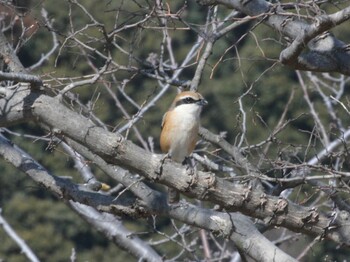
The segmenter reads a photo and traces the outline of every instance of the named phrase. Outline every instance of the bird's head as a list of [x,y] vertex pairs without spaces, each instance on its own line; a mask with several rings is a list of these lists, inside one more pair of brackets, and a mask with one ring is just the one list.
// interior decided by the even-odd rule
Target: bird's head
[[189,113],[193,112],[193,113],[197,112],[200,113],[202,107],[208,104],[208,103],[203,97],[200,93],[191,91],[186,91],[179,93],[175,98],[172,105],[172,109],[176,110],[180,110]]

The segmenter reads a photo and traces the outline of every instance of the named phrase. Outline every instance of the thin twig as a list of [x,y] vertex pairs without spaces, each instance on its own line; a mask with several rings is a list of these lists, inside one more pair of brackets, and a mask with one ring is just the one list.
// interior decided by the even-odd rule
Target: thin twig
[[15,232],[10,225],[1,214],[2,209],[0,207],[0,224],[3,228],[7,235],[16,242],[17,245],[21,248],[21,252],[23,252],[26,257],[32,262],[38,262],[40,261],[33,251],[31,249],[23,239]]

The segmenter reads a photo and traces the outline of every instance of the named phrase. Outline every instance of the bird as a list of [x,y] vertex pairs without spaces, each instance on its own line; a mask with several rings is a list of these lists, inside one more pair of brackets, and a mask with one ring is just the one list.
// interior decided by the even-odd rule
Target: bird
[[[203,107],[208,103],[200,93],[192,91],[184,91],[177,94],[168,111],[164,114],[162,122],[160,140],[160,146],[163,153],[172,160],[181,164],[185,164],[185,159],[190,156],[194,149],[198,140],[198,134],[200,123],[200,115]],[[174,189],[169,188],[168,193],[169,194],[168,198],[169,203],[175,203],[179,201],[179,193]]]

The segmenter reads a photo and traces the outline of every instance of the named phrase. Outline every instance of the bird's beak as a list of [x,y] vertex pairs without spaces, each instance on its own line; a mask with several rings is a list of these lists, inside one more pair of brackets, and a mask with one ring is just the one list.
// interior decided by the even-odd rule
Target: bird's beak
[[203,106],[207,105],[208,104],[207,100],[203,99],[200,99],[197,103],[198,105]]

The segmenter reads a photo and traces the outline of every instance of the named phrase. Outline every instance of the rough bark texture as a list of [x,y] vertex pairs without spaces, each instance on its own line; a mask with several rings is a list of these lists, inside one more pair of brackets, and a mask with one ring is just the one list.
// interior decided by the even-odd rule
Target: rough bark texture
[[[297,16],[285,15],[286,12],[280,8],[279,3],[274,5],[264,0],[197,0],[200,4],[207,5],[223,5],[229,8],[235,9],[247,15],[254,17],[260,17],[265,24],[271,27],[288,39],[290,43],[286,49],[281,52],[280,57],[280,62],[295,69],[323,72],[338,72],[346,75],[350,75],[350,54],[346,44],[328,33],[322,33],[337,25],[349,19],[350,8],[346,8],[338,12],[331,15],[323,15],[315,16],[312,21],[308,21]],[[311,50],[305,51],[306,45]]]
[[[219,205],[227,211],[238,211],[250,216],[263,219],[270,224],[285,227],[294,231],[307,233],[312,235],[331,238],[337,242],[350,245],[349,237],[341,232],[348,230],[349,225],[343,221],[336,223],[337,227],[331,230],[332,219],[314,209],[306,208],[292,203],[287,200],[267,195],[248,186],[231,183],[218,177],[211,173],[199,172],[189,175],[187,170],[180,165],[166,160],[163,164],[160,156],[149,153],[135,145],[118,134],[109,132],[93,124],[89,120],[65,107],[58,98],[53,98],[43,94],[34,94],[35,99],[31,99],[31,94],[20,91],[18,95],[27,94],[23,100],[34,101],[32,105],[28,106],[32,118],[42,124],[48,126],[55,135],[69,138],[87,147],[90,151],[104,159],[108,162],[136,172],[150,180],[175,188],[187,196],[203,200],[208,200]],[[5,115],[1,116],[0,122],[9,118]]]
[[[215,234],[232,240],[239,250],[258,261],[296,261],[277,247],[260,233],[249,218],[259,218],[268,226],[284,227],[293,231],[304,233],[319,239],[329,239],[341,245],[350,246],[350,214],[343,210],[334,215],[326,214],[316,209],[302,206],[280,197],[265,194],[260,186],[261,172],[246,159],[239,149],[231,145],[220,136],[212,134],[209,130],[201,129],[200,134],[204,139],[217,145],[231,156],[237,165],[249,179],[254,180],[258,186],[230,182],[210,172],[194,171],[159,155],[150,153],[126,139],[119,132],[110,132],[75,111],[65,104],[65,98],[75,86],[70,84],[55,97],[45,92],[40,77],[30,75],[22,65],[4,35],[0,32],[0,56],[10,72],[0,72],[0,81],[7,80],[22,82],[12,87],[1,88],[0,111],[0,127],[8,127],[21,123],[31,121],[49,132],[54,139],[61,140],[87,159],[91,161],[105,173],[124,186],[134,196],[120,195],[116,197],[94,191],[86,185],[78,185],[69,180],[50,173],[28,154],[0,135],[0,155],[20,171],[67,203],[89,223],[118,245],[136,257],[150,261],[161,261],[161,257],[146,243],[138,238],[129,238],[129,231],[122,226],[117,216],[131,216],[137,218],[149,217],[153,215],[165,216],[209,231]],[[280,54],[280,62],[295,69],[325,72],[337,72],[350,75],[350,54],[346,45],[326,31],[350,18],[350,8],[346,8],[339,12],[329,15],[318,15],[313,20],[287,15],[281,7],[262,0],[197,0],[204,5],[223,5],[229,8],[233,8],[248,16],[254,17],[276,30],[285,38],[288,45]],[[165,195],[151,188],[145,181],[165,185],[175,189],[188,197],[209,202],[216,205],[216,210],[205,209],[185,202],[168,206]],[[210,40],[207,44],[191,85],[191,90],[197,90],[205,66],[215,43],[225,32],[218,33],[217,37],[208,33]],[[83,80],[77,85],[94,84],[108,67],[109,62],[90,80]],[[299,180],[293,185],[298,185],[304,181]],[[175,73],[173,79],[177,81]]]

